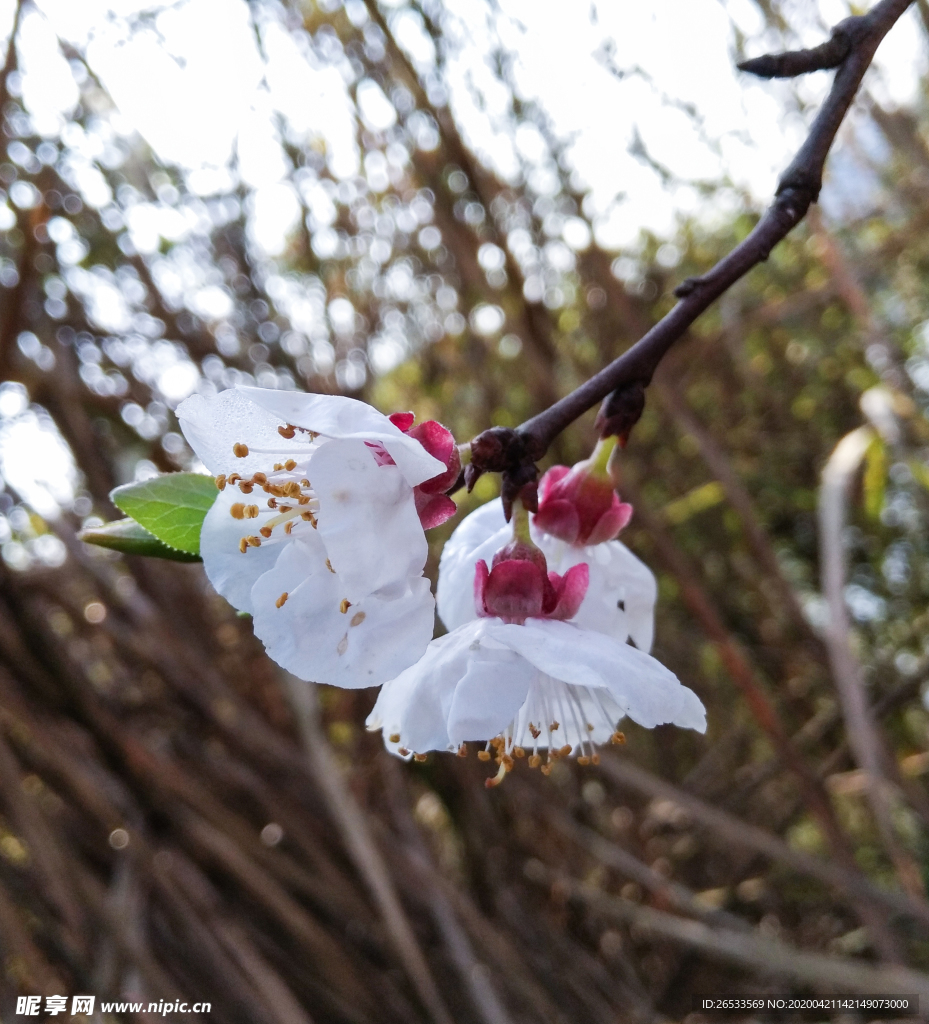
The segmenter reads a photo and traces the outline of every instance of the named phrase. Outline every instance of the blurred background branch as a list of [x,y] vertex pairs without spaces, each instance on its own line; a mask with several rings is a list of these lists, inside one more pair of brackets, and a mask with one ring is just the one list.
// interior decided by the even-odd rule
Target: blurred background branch
[[[207,585],[200,566],[124,557],[77,543],[74,532],[116,515],[107,497],[113,485],[195,465],[172,412],[185,396],[244,384],[348,394],[446,423],[460,439],[526,421],[611,363],[668,314],[679,281],[702,278],[756,229],[775,174],[748,179],[744,167],[779,166],[805,135],[829,82],[739,82],[734,62],[764,51],[801,51],[829,35],[816,4],[674,5],[651,57],[633,7],[619,34],[607,5],[548,16],[550,37],[537,34],[535,12],[490,4],[230,1],[221,9],[189,0],[81,22],[78,5],[5,4],[0,202],[0,1017],[13,1016],[16,995],[95,991],[100,999],[208,1000],[216,1022],[560,1024],[685,1019],[693,992],[926,988],[929,911],[925,898],[929,717],[923,695],[929,659],[929,235],[925,3],[903,15],[836,140],[819,208],[695,323],[664,361],[617,471],[637,513],[622,539],[659,575],[658,654],[708,706],[709,734],[627,728],[628,744],[594,769],[559,761],[548,780],[518,770],[491,793],[474,761],[438,755],[421,764],[394,762],[362,727],[374,694],[283,683],[249,628]],[[548,461],[586,457],[596,433],[585,415],[554,440]],[[744,101],[746,118],[721,122],[700,90],[720,65],[722,94]],[[848,435],[863,441],[846,470],[823,491],[822,470]],[[678,59],[669,40],[709,30],[705,66]],[[540,78],[557,83],[545,101],[533,92],[532,60],[549,37]],[[461,512],[496,496],[497,480],[482,477]],[[432,535],[430,574],[455,519]],[[816,529],[819,501],[833,502],[826,532]],[[909,58],[906,96],[890,87]],[[884,414],[863,398],[881,388]]]

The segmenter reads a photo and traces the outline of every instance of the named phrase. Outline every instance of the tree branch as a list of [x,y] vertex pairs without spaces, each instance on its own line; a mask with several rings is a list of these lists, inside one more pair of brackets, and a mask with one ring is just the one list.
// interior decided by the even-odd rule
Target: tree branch
[[905,888],[912,894],[922,896],[924,889],[916,861],[898,840],[893,819],[893,805],[897,795],[882,769],[885,753],[867,698],[861,666],[854,654],[850,643],[851,629],[845,602],[845,555],[843,537],[847,493],[875,433],[869,426],[862,426],[843,437],[831,455],[823,471],[819,502],[820,541],[823,587],[829,610],[829,620],[825,638],[850,746],[867,782],[867,793],[883,843]]
[[852,43],[837,72],[831,89],[812,125],[806,139],[780,180],[774,201],[746,239],[703,276],[685,280],[674,292],[681,301],[633,346],[580,387],[516,429],[495,428],[492,438],[487,430],[472,442],[472,462],[465,477],[469,488],[487,471],[504,473],[503,492],[505,502],[536,478],[534,463],[544,455],[554,438],[577,418],[615,392],[648,384],[663,356],[705,310],[731,286],[768,257],[771,251],[804,217],[821,190],[825,160],[881,40],[914,0],[882,0],[866,15],[841,22]]

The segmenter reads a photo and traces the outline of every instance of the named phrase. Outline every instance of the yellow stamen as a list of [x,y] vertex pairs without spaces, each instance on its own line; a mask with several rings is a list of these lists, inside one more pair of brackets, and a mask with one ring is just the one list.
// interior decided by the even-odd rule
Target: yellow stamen
[[542,763],[542,758],[539,754],[534,754],[529,757],[528,762],[530,768],[533,769],[540,767]]
[[252,483],[263,484],[267,483],[267,477],[264,473],[260,472],[253,473]]
[[410,751],[404,747],[398,747],[397,753],[401,756],[405,757],[409,755]]
[[389,735],[389,741],[392,743],[399,743],[400,739],[400,733],[394,733]]
[[230,508],[230,514],[234,519],[240,520],[245,518],[245,505],[242,503],[234,503]]
[[218,490],[221,491],[225,489],[226,483],[226,474],[222,474],[217,476],[215,481]]
[[284,439],[291,439],[295,436],[296,428],[289,424],[285,426],[278,427],[278,432]]
[[513,753],[516,758],[522,758],[526,757],[526,752],[524,748],[518,746],[514,748]]
[[623,732],[618,731],[613,733],[610,742],[615,745],[620,745],[626,743],[626,738]]
[[478,759],[485,762],[491,760],[491,755],[489,751],[485,750],[480,750],[477,754]]
[[248,546],[246,538],[242,537],[239,543],[239,549],[241,553],[246,553]]
[[259,507],[256,505],[250,505],[245,508],[245,517],[250,519],[258,517],[259,513]]
[[415,761],[420,762],[424,762],[428,759],[426,754],[417,753],[413,755]]
[[284,528],[285,534],[290,535],[294,525],[292,521],[286,523]]
[[244,458],[248,456],[249,450],[247,446],[243,443],[236,443],[233,447],[233,453],[236,458]]
[[284,464],[284,469],[288,471],[292,471],[297,465],[296,461],[292,459],[288,459]]
[[332,573],[336,573],[332,566],[330,561],[327,557],[326,562],[326,566],[328,570]]
[[507,771],[506,763],[504,761],[500,766],[496,775],[492,778],[485,779],[485,788],[492,788],[498,786],[503,780]]
[[268,526],[263,526],[265,527],[260,528],[259,533],[266,539],[270,538],[272,534],[272,528]]
[[277,600],[276,602],[276,606],[279,610],[286,602],[289,596],[287,592],[283,592]]
[[585,755],[577,757],[577,764],[584,766],[588,766],[591,762],[591,758]]
[[247,537],[246,540],[249,546],[254,547],[261,547],[261,541],[259,537],[253,535]]
[[345,614],[352,605],[352,603],[347,599],[342,599],[339,607],[341,613]]
[[244,481],[239,484],[239,488],[242,493],[247,494],[251,494],[254,488],[252,484],[248,481]]

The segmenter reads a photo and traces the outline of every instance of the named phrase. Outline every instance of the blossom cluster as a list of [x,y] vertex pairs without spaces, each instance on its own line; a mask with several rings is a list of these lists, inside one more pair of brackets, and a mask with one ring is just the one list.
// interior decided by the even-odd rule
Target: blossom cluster
[[437,588],[438,613],[448,633],[433,640],[436,603],[423,573],[428,551],[425,530],[441,524],[457,512],[451,497],[462,465],[452,433],[433,420],[416,425],[412,412],[387,416],[352,398],[240,387],[206,398],[194,395],[177,409],[184,435],[217,482],[218,496],[203,523],[200,548],[207,576],[218,592],[251,619],[271,658],[300,678],[351,688],[382,686],[367,726],[382,730],[386,747],[399,756],[423,758],[430,749],[466,753],[468,743],[484,744],[477,756],[496,761],[498,782],[520,757],[547,774],[556,759],[574,753],[580,763],[596,763],[598,744],[623,741],[617,725],[625,716],[648,729],[665,722],[705,731],[705,712],[697,696],[651,655],[656,584],[652,572],[615,537],[631,518],[632,507],[620,501],[606,472],[607,443],[576,467],[555,466],[541,479],[538,512],[532,516],[518,504],[511,524],[497,500],[466,516],[443,548]]

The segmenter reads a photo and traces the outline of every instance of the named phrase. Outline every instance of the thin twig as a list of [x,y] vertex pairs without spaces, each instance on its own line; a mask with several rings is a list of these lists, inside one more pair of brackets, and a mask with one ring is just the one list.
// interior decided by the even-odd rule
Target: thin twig
[[469,488],[484,471],[502,472],[504,497],[514,497],[525,484],[534,482],[534,463],[544,455],[554,438],[577,418],[615,391],[648,384],[663,356],[711,304],[754,267],[767,259],[771,251],[804,217],[811,204],[817,200],[821,188],[825,160],[881,40],[915,0],[882,0],[866,15],[855,20],[854,43],[837,72],[830,91],[797,154],[780,179],[775,199],[748,237],[703,276],[685,280],[674,293],[682,300],[631,348],[568,395],[515,429],[492,428],[472,440],[472,462],[466,474]]
[[709,804],[645,770],[625,757],[604,756],[601,763],[601,770],[618,785],[650,798],[667,800],[684,810],[692,819],[707,829],[707,834],[723,847],[750,850],[808,877],[817,879],[824,884],[862,900],[869,900],[881,906],[886,914],[911,918],[929,925],[929,909],[924,901],[916,901],[902,893],[880,888],[863,875],[851,871],[833,861],[821,859],[791,846],[778,836]]
[[844,533],[847,497],[852,481],[875,434],[871,427],[863,426],[842,437],[823,469],[819,501],[819,517],[823,588],[829,611],[829,619],[825,634],[833,676],[844,718],[850,747],[866,779],[868,796],[883,843],[905,888],[914,895],[923,895],[924,889],[917,863],[899,842],[893,820],[893,803],[897,796],[882,770],[885,757],[876,724],[867,701],[862,668],[851,648],[851,629],[845,602],[845,566]]
[[738,930],[715,929],[701,922],[680,918],[673,914],[617,897],[548,869],[540,861],[532,860],[526,866],[526,875],[532,881],[549,886],[555,883],[571,898],[583,903],[600,914],[633,925],[642,930],[700,950],[713,958],[741,965],[763,975],[783,978],[829,990],[841,989],[859,993],[893,993],[917,995],[924,1000],[929,998],[929,976],[903,967],[875,967],[864,961],[840,958],[798,949],[778,940]]
[[395,950],[421,1000],[436,1024],[454,1024],[446,1007],[391,880],[389,872],[375,844],[360,808],[336,765],[331,749],[320,725],[315,684],[304,682],[287,673],[282,673],[288,695],[295,712],[307,755],[333,818],[339,827],[351,858],[366,884],[386,926]]

